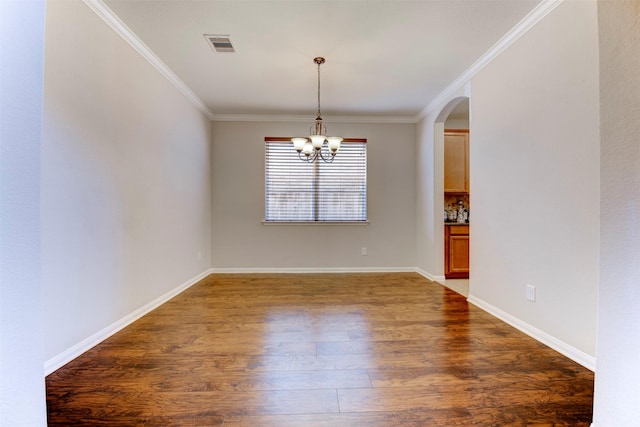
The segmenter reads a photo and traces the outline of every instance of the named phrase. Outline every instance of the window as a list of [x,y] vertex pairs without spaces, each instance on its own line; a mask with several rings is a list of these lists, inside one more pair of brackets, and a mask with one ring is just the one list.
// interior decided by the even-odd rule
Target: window
[[265,143],[265,222],[367,222],[366,201],[366,139],[345,139],[333,163],[326,163],[321,160],[311,163],[301,161],[289,138],[266,137]]

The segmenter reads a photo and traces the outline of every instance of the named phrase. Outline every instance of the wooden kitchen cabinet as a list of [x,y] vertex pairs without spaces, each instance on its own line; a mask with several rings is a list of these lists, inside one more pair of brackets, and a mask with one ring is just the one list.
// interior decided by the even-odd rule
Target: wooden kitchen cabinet
[[445,130],[444,137],[444,193],[469,193],[469,135],[468,131],[461,131]]
[[445,225],[445,279],[460,278],[469,278],[469,225],[455,225]]

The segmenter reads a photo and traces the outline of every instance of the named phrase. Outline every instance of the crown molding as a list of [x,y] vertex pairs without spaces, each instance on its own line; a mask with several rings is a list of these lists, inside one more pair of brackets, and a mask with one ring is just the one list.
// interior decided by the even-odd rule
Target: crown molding
[[[221,122],[313,122],[314,118],[312,115],[264,115],[242,114],[214,114],[211,120]],[[411,116],[324,116],[323,119],[325,122],[336,123],[377,123],[400,124],[416,124],[415,117]]]
[[137,37],[133,31],[101,0],[83,0],[86,5],[92,10],[106,23],[139,54],[145,59],[162,75],[170,82],[188,99],[203,113],[211,120],[213,120],[214,115],[199,97],[168,67],[161,59],[157,57],[149,47]]
[[563,2],[563,0],[544,0],[536,7],[476,61],[437,96],[415,117],[414,122],[418,122],[447,101],[489,63],[492,61],[501,53],[531,29],[547,15]]
[[[563,0],[544,0],[477,60],[463,73],[459,76],[415,116],[348,116],[324,117],[329,121],[336,123],[386,123],[413,124],[417,123],[448,100],[490,62],[532,28],[541,20],[563,2]],[[310,116],[288,115],[214,114],[198,96],[159,58],[128,27],[102,0],[82,0],[93,11],[170,82],[203,113],[212,121],[264,121],[305,122],[310,120]]]
[[[312,115],[269,115],[247,114],[214,114],[198,96],[125,24],[102,0],[83,0],[86,5],[93,11],[106,23],[139,54],[145,59],[162,75],[168,80],[189,100],[212,121],[261,122],[272,122],[276,121],[291,122],[308,122],[313,120]],[[403,124],[416,122],[415,116],[340,116],[333,117],[325,116],[326,120],[335,123],[398,123]]]

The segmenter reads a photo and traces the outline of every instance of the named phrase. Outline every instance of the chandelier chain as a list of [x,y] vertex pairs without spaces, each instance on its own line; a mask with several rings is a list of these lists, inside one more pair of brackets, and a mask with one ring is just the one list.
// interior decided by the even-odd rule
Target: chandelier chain
[[[300,159],[308,163],[312,163],[321,158],[325,163],[331,163],[339,149],[343,138],[334,136],[326,137],[326,130],[321,117],[321,72],[320,67],[326,60],[322,57],[316,57],[313,62],[317,64],[317,100],[318,104],[317,115],[314,125],[310,129],[310,137],[295,137],[291,139]],[[323,154],[323,146],[327,150]]]
[[317,65],[318,79],[318,89],[317,87],[318,93],[317,92],[318,101],[318,106],[317,117],[321,117],[320,100],[320,67],[322,62],[318,61]]

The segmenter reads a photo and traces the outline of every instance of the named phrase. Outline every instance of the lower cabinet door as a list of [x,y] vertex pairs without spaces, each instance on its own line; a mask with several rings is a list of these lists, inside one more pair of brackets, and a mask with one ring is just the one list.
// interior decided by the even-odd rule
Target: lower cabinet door
[[452,233],[453,227],[449,226],[446,231],[445,240],[445,278],[469,278],[469,241],[468,228],[464,229],[464,234],[457,234],[455,229],[460,228],[456,226]]
[[469,235],[465,236],[450,236],[449,253],[450,273],[464,274],[468,278],[469,270]]

